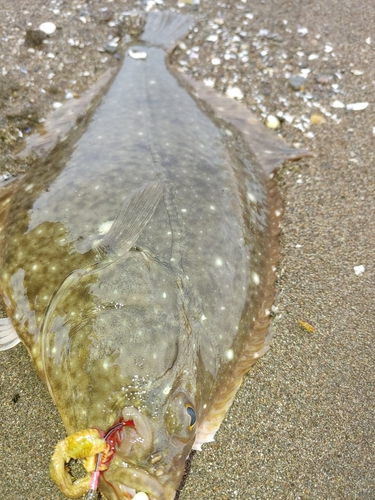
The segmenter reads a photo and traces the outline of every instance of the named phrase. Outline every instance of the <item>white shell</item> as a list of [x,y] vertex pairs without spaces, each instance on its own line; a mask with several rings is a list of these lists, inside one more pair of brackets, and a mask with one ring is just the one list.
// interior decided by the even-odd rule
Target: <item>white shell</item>
[[56,26],[54,23],[50,22],[44,22],[39,26],[39,30],[43,32],[48,35],[49,35],[53,34],[56,30]]
[[361,102],[357,103],[352,103],[347,105],[346,108],[348,110],[360,111],[365,109],[368,107],[369,103],[367,102]]
[[131,57],[134,59],[145,59],[147,58],[147,54],[146,52],[131,50],[133,49],[129,49],[128,53],[130,57]]
[[228,87],[226,91],[226,95],[231,98],[238,99],[240,99],[239,100],[243,98],[243,92],[237,87]]

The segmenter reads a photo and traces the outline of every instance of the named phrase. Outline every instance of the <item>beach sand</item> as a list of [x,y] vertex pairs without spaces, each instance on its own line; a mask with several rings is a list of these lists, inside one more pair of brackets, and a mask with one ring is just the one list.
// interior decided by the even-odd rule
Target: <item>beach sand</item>
[[[373,33],[375,5],[371,0],[241,1],[216,2],[201,0],[200,6],[180,8],[197,16],[197,31],[172,55],[173,64],[192,73],[196,79],[212,79],[218,91],[225,92],[228,87],[240,88],[244,95],[242,101],[264,121],[267,114],[284,114],[280,132],[288,142],[308,148],[315,156],[281,167],[276,174],[285,206],[281,232],[281,258],[277,273],[278,300],[276,304],[272,348],[249,372],[214,442],[193,455],[180,500],[375,499],[375,418],[374,414],[375,372],[374,322],[375,314],[375,107],[375,37]],[[0,101],[1,169],[15,174],[27,167],[13,158],[22,140],[17,130],[26,136],[57,102],[63,103],[69,92],[79,94],[89,87],[108,66],[120,63],[114,55],[96,50],[118,33],[118,26],[109,26],[124,11],[141,5],[133,1],[91,2],[45,2],[41,0],[14,2],[0,0],[1,18]],[[0,354],[0,495],[3,500],[61,500],[65,498],[49,477],[49,460],[57,441],[65,436],[62,422],[45,386],[37,377],[24,346]],[[24,42],[26,29],[36,28],[42,21],[53,21],[59,28],[41,50],[29,51]],[[293,90],[287,78],[301,73],[308,77],[302,91]],[[331,105],[336,101],[346,104],[368,102],[368,108],[357,111]],[[324,123],[310,125],[310,117],[315,114],[324,119]],[[310,323],[315,331],[311,332],[300,326],[299,319]],[[178,7],[176,2],[166,0],[160,8]],[[205,39],[218,33],[217,42]],[[212,65],[212,58],[220,58],[220,64]]]

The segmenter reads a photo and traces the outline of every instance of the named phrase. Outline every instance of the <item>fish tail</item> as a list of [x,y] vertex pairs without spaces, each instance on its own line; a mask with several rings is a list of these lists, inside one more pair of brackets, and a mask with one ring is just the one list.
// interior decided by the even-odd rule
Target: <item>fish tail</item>
[[192,16],[174,13],[169,11],[163,11],[161,12],[152,12],[148,14],[146,24],[142,35],[141,40],[152,45],[160,46],[169,53],[175,48],[180,39],[186,36],[192,26],[194,19]]

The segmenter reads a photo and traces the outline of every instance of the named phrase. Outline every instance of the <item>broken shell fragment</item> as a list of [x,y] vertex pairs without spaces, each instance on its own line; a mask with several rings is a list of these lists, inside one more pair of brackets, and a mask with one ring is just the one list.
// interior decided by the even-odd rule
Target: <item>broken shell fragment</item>
[[241,100],[244,96],[242,90],[237,87],[228,87],[226,91],[226,95],[231,98]]
[[128,52],[129,56],[134,59],[145,59],[147,58],[147,54],[146,52],[134,50],[130,49]]
[[353,103],[346,105],[346,109],[352,111],[359,111],[363,110],[367,108],[369,104],[368,102],[359,102],[357,103]]

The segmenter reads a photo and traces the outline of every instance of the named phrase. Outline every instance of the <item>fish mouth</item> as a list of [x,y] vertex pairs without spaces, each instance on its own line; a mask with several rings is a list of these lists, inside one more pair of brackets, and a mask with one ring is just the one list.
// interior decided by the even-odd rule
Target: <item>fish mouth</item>
[[108,500],[120,500],[131,499],[135,496],[137,492],[143,492],[147,494],[150,500],[173,500],[175,496],[176,492],[175,488],[168,484],[162,485],[158,479],[143,469],[134,466],[130,466],[123,462],[122,465],[111,464],[110,468],[101,474],[99,484],[99,488]]

